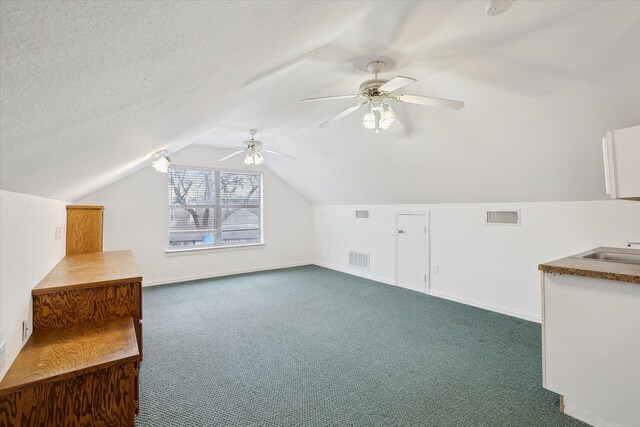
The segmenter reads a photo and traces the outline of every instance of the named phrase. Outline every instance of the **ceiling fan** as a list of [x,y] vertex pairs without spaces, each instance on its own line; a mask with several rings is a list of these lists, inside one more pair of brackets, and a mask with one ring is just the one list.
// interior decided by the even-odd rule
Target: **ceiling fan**
[[242,153],[246,153],[244,163],[248,165],[253,164],[259,165],[263,163],[264,159],[261,152],[263,152],[280,156],[284,156],[295,160],[295,157],[290,155],[273,150],[267,149],[262,147],[262,142],[254,139],[254,135],[258,132],[256,129],[250,129],[251,139],[243,142],[246,147],[245,147],[217,160],[222,162]]
[[398,102],[461,110],[464,106],[464,102],[460,101],[423,96],[396,93],[398,90],[418,80],[408,77],[398,76],[389,80],[378,78],[378,74],[384,69],[385,64],[381,61],[374,61],[368,64],[367,68],[375,77],[362,83],[357,94],[306,98],[299,102],[309,102],[341,99],[360,98],[365,100],[355,104],[319,125],[319,127],[326,127],[341,119],[366,105],[368,106],[368,112],[364,114],[363,123],[364,129],[372,129],[378,133],[380,129],[387,130],[396,120],[396,116],[391,105],[386,102],[391,99]]

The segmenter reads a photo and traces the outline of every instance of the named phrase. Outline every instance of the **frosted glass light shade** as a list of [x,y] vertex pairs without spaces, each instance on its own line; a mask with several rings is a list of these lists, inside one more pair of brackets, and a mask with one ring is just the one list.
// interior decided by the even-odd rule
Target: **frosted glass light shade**
[[363,125],[365,129],[374,129],[376,126],[376,120],[375,116],[373,112],[369,112],[364,115],[363,121]]
[[167,173],[168,169],[170,165],[170,161],[168,157],[159,157],[158,159],[153,162],[152,163],[152,167],[156,170],[163,173]]
[[387,110],[382,113],[380,121],[380,127],[385,130],[388,129],[395,120],[395,116],[391,110]]

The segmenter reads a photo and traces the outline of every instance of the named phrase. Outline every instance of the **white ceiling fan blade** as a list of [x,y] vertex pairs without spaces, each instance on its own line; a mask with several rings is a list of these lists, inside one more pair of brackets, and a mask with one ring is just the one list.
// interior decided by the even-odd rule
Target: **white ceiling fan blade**
[[262,148],[262,151],[272,154],[280,156],[284,156],[295,160],[297,158],[293,156],[288,154],[283,153],[273,150]]
[[443,99],[439,98],[422,96],[412,95],[399,95],[393,98],[400,102],[430,106],[446,108],[455,110],[459,110],[464,108],[464,102],[455,100]]
[[366,104],[367,104],[368,101],[363,102],[358,104],[355,104],[345,110],[319,125],[319,127],[326,127],[333,123],[334,122],[350,114],[358,109],[362,106]]
[[226,156],[222,158],[218,159],[219,162],[224,161],[228,159],[244,152],[245,152],[244,148],[243,150],[239,150]]
[[328,100],[343,99],[350,99],[357,98],[361,95],[357,94],[354,94],[350,95],[340,95],[332,96],[318,97],[306,98],[299,101],[301,102],[311,102]]
[[381,86],[380,86],[379,90],[385,92],[393,92],[399,89],[416,82],[418,80],[408,77],[398,76],[393,78]]

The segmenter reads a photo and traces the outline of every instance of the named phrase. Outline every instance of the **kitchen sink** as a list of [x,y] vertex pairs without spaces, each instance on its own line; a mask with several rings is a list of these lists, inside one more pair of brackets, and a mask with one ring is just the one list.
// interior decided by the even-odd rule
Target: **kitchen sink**
[[640,254],[634,254],[617,252],[601,251],[592,251],[585,254],[577,256],[578,258],[600,260],[600,261],[615,262],[623,263],[640,264]]

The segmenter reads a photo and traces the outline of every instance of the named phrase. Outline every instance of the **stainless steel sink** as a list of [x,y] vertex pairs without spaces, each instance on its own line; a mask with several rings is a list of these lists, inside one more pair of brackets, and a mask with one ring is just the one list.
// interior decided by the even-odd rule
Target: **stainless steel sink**
[[625,263],[640,264],[640,254],[634,254],[614,252],[604,251],[592,251],[581,255],[577,256],[578,258],[591,259],[603,261]]

